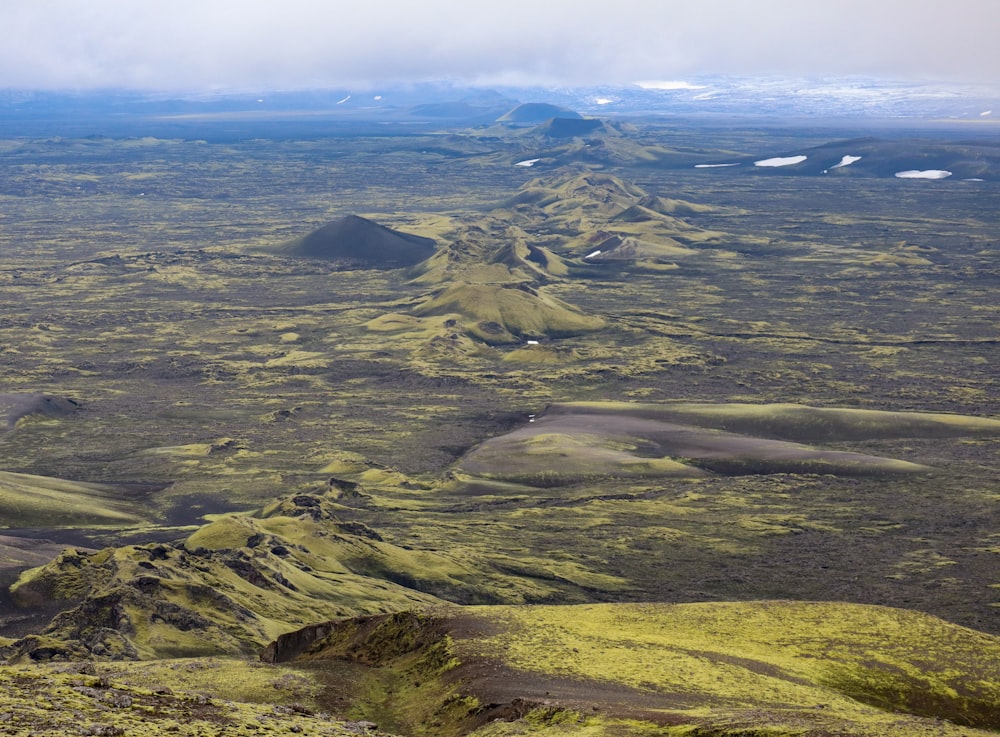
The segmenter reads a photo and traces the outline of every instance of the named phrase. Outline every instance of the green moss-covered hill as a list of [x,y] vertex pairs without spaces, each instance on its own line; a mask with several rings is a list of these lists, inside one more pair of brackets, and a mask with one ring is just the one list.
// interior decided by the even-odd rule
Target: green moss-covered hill
[[[996,218],[987,183],[919,182],[860,176],[881,151],[855,139],[819,152],[815,130],[607,123],[553,116],[541,122],[402,136],[324,131],[313,140],[196,141],[40,139],[0,142],[4,165],[0,300],[0,732],[15,734],[335,734],[381,730],[419,737],[754,735],[980,735],[997,730],[997,565]],[[759,150],[796,152],[809,146],[803,165],[748,177]],[[275,248],[336,212],[363,212],[434,243],[354,217]],[[437,114],[466,115],[469,109],[397,109],[416,130]],[[954,144],[953,154],[974,158],[985,146]],[[740,166],[695,171],[694,165],[740,161]],[[929,157],[905,168],[950,167]]]
[[731,244],[743,240],[701,227],[687,219],[715,209],[681,199],[651,195],[643,189],[609,173],[589,171],[581,173],[573,167],[565,167],[526,183],[495,212],[505,214],[506,219],[528,232],[552,234],[535,242],[559,253],[592,259],[603,254],[603,261],[617,248],[616,260],[649,261],[696,255],[688,246],[717,247],[727,238]]
[[144,521],[147,517],[140,503],[134,500],[129,500],[127,490],[111,485],[79,482],[56,478],[0,471],[0,517],[6,527],[15,528],[74,527],[82,528],[134,526]]
[[981,735],[1000,726],[1000,640],[923,614],[890,608],[831,603],[765,601],[741,603],[594,605],[570,607],[496,607],[393,615],[328,623],[283,637],[266,649],[265,660],[305,663],[335,679],[351,672],[356,713],[403,732],[429,735],[542,733],[601,735],[643,734],[782,735]]
[[[504,569],[479,556],[442,551],[416,550],[385,542],[373,528],[339,517],[341,488],[324,493],[295,495],[277,500],[254,515],[223,515],[177,543],[132,545],[95,551],[66,548],[48,564],[25,571],[9,590],[12,602],[23,609],[61,609],[42,630],[0,647],[0,656],[11,662],[91,658],[124,659],[249,654],[284,632],[330,617],[393,611],[415,606],[452,602],[483,603],[541,600],[557,591]],[[357,484],[345,483],[357,495]]]
[[524,285],[468,284],[458,283],[447,288],[416,307],[412,313],[420,317],[437,316],[453,320],[472,336],[489,344],[506,344],[532,339],[557,338],[577,335],[601,329],[606,323],[600,318],[585,315],[561,300]]
[[95,665],[92,661],[43,665],[6,666],[0,670],[0,732],[10,736],[63,737],[67,735],[99,735],[123,737],[158,737],[163,734],[184,737],[248,734],[279,736],[301,735],[348,737],[363,734],[377,737],[382,734],[374,724],[334,719],[317,700],[318,685],[296,669],[261,665],[253,661],[201,659]]

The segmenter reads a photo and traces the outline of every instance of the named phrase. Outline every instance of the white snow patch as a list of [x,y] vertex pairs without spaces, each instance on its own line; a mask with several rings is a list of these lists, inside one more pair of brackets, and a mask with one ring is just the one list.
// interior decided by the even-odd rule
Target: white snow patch
[[642,89],[665,90],[692,90],[705,89],[706,85],[696,85],[685,81],[671,80],[647,80],[634,83]]
[[862,156],[844,155],[839,163],[829,168],[834,169],[848,166],[862,159]]
[[585,256],[584,258],[587,259],[593,258],[601,254],[603,252],[599,249],[598,249]]
[[694,165],[694,168],[714,168],[725,167],[738,166],[738,163],[720,163],[716,164],[700,164]]
[[796,155],[798,156],[784,157],[778,157],[762,160],[754,161],[755,166],[762,167],[778,167],[792,165],[800,163],[807,159],[807,155]]
[[605,105],[612,104],[615,100],[608,98],[602,98],[598,97],[593,101],[598,105]]
[[984,179],[980,178],[967,178],[962,181],[975,182],[981,182],[985,181]]
[[381,101],[383,98],[383,96],[381,95],[376,95],[372,98],[376,101]]
[[988,110],[980,113],[981,118],[982,117],[986,117],[991,115],[993,111],[992,110]]
[[943,179],[952,176],[952,172],[944,170],[908,170],[895,173],[895,178],[914,179]]
[[539,341],[537,340],[527,340],[526,343],[528,345],[539,345]]
[[351,95],[349,94],[344,98],[340,100],[336,103],[338,105],[343,104],[350,100],[351,99]]
[[518,162],[514,164],[515,166],[526,167],[531,167],[541,159],[536,158],[535,159],[531,159]]

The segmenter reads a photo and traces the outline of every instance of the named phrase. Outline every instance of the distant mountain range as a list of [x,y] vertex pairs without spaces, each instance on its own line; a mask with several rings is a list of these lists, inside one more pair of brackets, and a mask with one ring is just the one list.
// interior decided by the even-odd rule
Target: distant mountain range
[[701,77],[681,82],[646,82],[629,85],[551,89],[530,87],[472,88],[443,83],[430,83],[397,88],[358,90],[343,88],[290,91],[225,92],[212,94],[150,93],[111,90],[79,92],[0,90],[0,135],[34,135],[32,128],[44,128],[49,136],[55,121],[74,127],[96,119],[119,125],[139,122],[177,125],[212,122],[293,120],[378,121],[437,124],[448,121],[473,125],[494,122],[523,104],[564,108],[584,115],[605,117],[659,115],[756,117],[763,119],[819,118],[962,122],[989,125],[1000,121],[1000,87],[884,81],[864,78],[804,79]]

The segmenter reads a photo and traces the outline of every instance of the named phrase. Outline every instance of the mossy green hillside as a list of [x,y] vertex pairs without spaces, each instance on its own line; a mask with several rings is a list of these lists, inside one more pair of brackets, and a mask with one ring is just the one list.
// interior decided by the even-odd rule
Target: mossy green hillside
[[[416,728],[421,734],[504,733],[517,729],[603,735],[649,731],[656,725],[666,734],[745,734],[751,728],[778,735],[804,733],[877,735],[986,733],[1000,722],[1000,691],[997,668],[1000,640],[926,615],[889,608],[834,603],[769,601],[672,605],[590,605],[571,607],[479,607],[423,614],[404,613],[334,623],[283,638],[269,648],[270,656],[329,667],[336,674],[345,660],[363,666],[354,695],[362,714],[378,713],[406,731]],[[409,710],[418,702],[436,708],[415,718]],[[484,726],[496,719],[512,723],[510,727]]]
[[[24,140],[3,145],[0,293],[0,383],[4,392],[73,397],[81,410],[64,416],[34,413],[0,435],[4,471],[106,485],[117,502],[139,500],[153,527],[121,531],[129,559],[91,566],[82,547],[63,559],[67,613],[43,636],[52,612],[3,610],[8,645],[35,631],[16,651],[25,657],[113,657],[214,652],[285,630],[268,616],[319,618],[356,610],[301,600],[277,578],[326,597],[331,578],[305,576],[304,552],[260,520],[312,516],[289,496],[326,487],[330,474],[363,484],[356,496],[342,495],[327,535],[362,537],[338,552],[383,573],[338,579],[345,597],[364,604],[379,594],[406,607],[415,595],[473,596],[454,561],[480,571],[475,585],[504,602],[705,601],[789,598],[896,604],[995,633],[997,438],[989,434],[887,435],[854,427],[824,435],[825,416],[779,426],[702,426],[697,418],[669,422],[925,464],[937,473],[843,477],[815,472],[685,478],[601,475],[546,489],[462,474],[441,482],[470,447],[512,431],[553,402],[607,401],[782,404],[1000,417],[996,387],[996,219],[989,187],[955,179],[929,184],[853,177],[747,176],[691,168],[694,162],[749,161],[748,150],[801,149],[818,133],[642,124],[641,132],[569,140],[477,130],[454,136],[323,137],[307,141]],[[605,321],[605,330],[492,347],[442,316],[415,317],[409,311],[453,281],[527,286]],[[403,231],[431,235],[441,244],[426,275],[258,251],[347,213],[362,212]],[[491,723],[494,733],[540,730],[651,731],[649,723],[611,723],[587,703],[580,711],[541,708],[522,721]],[[38,536],[99,549],[115,541],[114,527],[28,530],[9,548],[19,560],[5,571],[41,564]],[[199,539],[198,554],[177,543],[208,515],[256,509],[280,496],[281,512],[253,515],[246,531],[224,525]],[[691,251],[600,264],[583,258],[608,239]],[[765,731],[770,715],[741,713],[714,721],[714,731]],[[549,460],[562,468],[589,461],[586,449],[559,439]],[[524,202],[496,205],[528,179],[563,162],[575,164],[529,186]],[[662,460],[632,435],[598,449]],[[787,712],[769,719],[784,731],[817,731],[812,711],[792,727]],[[713,205],[670,209],[649,196]],[[510,165],[540,155],[537,170]],[[896,734],[919,729],[900,715]],[[77,566],[96,582],[91,598]],[[392,315],[413,321],[397,331]]]
[[[500,647],[506,662],[519,669],[562,676],[615,682],[675,698],[683,705],[692,695],[725,706],[779,708],[783,703],[826,704],[826,709],[863,712],[857,701],[888,711],[946,718],[962,725],[995,728],[1000,718],[1000,681],[997,677],[998,638],[962,628],[917,612],[837,603],[779,602],[668,605],[594,605],[576,609],[542,607],[493,611],[513,637],[488,637],[478,645],[484,653]],[[827,691],[823,698],[814,690]]]
[[575,268],[573,262],[538,242],[538,238],[521,227],[512,224],[507,212],[497,211],[469,225],[455,227],[448,232],[449,239],[430,257],[408,271],[412,284],[445,285],[456,282],[511,284],[537,282],[542,283],[570,276]]
[[37,637],[24,637],[3,649],[4,657],[14,660],[42,660],[55,657],[150,658],[249,653],[286,631],[329,618],[433,605],[447,601],[479,603],[543,600],[561,588],[493,563],[486,557],[461,551],[412,549],[385,542],[377,531],[360,522],[339,519],[337,511],[349,511],[323,495],[300,494],[277,501],[255,515],[223,515],[194,532],[181,544],[132,545],[91,552],[68,549],[50,563],[24,572],[9,590],[12,600],[22,608],[64,606]]
[[[586,263],[658,260],[695,257],[700,253],[689,245],[718,247],[725,239],[732,243],[736,238],[719,231],[709,230],[688,221],[686,217],[714,211],[714,207],[652,195],[636,185],[608,173],[578,173],[568,166],[551,174],[528,182],[495,213],[504,212],[506,221],[515,223],[523,230],[544,235],[534,235],[534,245],[547,247],[560,254],[584,257]],[[572,264],[567,271],[573,273]]]
[[92,528],[97,527],[137,527],[148,520],[140,502],[127,499],[132,495],[125,489],[112,485],[81,482],[49,477],[0,471],[0,526],[11,528],[60,527]]
[[558,338],[583,334],[601,329],[606,324],[601,318],[585,315],[561,300],[526,286],[513,287],[490,284],[466,284],[458,283],[445,289],[418,306],[412,311],[415,316],[439,316],[453,320],[472,336],[489,344],[507,344],[531,339]]
[[318,684],[297,670],[242,660],[189,659],[136,664],[83,663],[11,666],[0,669],[0,711],[5,735],[60,736],[70,734],[153,736],[165,734],[198,737],[209,734],[320,735],[328,737],[345,737],[363,732],[381,734],[371,726],[335,720],[317,704]]

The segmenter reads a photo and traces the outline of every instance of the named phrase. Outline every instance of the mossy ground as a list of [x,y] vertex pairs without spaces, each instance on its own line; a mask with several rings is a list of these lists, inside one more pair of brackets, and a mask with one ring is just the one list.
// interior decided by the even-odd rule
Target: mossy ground
[[320,710],[315,699],[320,686],[297,670],[244,661],[203,659],[139,664],[104,664],[81,663],[44,666],[8,666],[0,671],[0,723],[4,734],[13,736],[82,734],[135,736],[171,734],[205,737],[218,734],[335,735],[379,734],[376,730],[358,724],[334,720]]
[[[21,141],[3,148],[0,384],[4,394],[46,393],[79,401],[80,409],[65,417],[27,417],[0,436],[4,472],[41,476],[73,497],[49,494],[26,511],[9,502],[4,522],[12,535],[33,535],[78,546],[45,573],[33,574],[39,595],[64,595],[76,611],[123,614],[148,657],[239,650],[317,618],[386,610],[441,598],[468,602],[720,601],[803,598],[904,606],[989,632],[997,632],[997,438],[962,427],[962,437],[889,436],[865,422],[857,410],[891,410],[893,423],[913,420],[913,411],[994,418],[1000,415],[994,363],[997,325],[995,209],[984,205],[991,191],[948,184],[905,188],[895,180],[704,177],[690,163],[766,137],[761,131],[704,133],[652,128],[589,147],[580,141],[552,145],[551,162],[574,161],[572,170],[537,174],[509,164],[530,156],[531,136],[460,135],[445,145],[439,137],[212,144],[189,141]],[[571,485],[543,488],[467,477],[454,466],[470,448],[524,425],[550,403],[610,401],[729,405],[707,411],[734,432],[753,430],[768,438],[775,410],[750,409],[768,403],[847,409],[849,432],[829,441],[831,450],[884,456],[938,468],[934,477],[845,479],[814,473],[766,474],[747,478],[574,478]],[[252,254],[352,211],[373,214],[382,223],[444,244],[425,270],[342,270],[330,263]],[[603,324],[601,331],[506,331],[518,341],[489,345],[477,326],[457,330],[460,315],[415,316],[452,279],[505,291],[519,284]],[[484,729],[647,732],[643,725],[545,713]],[[614,236],[654,244],[660,262],[586,263],[594,238]],[[137,596],[115,586],[156,586],[162,614],[216,616],[215,630],[152,621]],[[83,639],[126,651],[99,627],[64,617],[42,646]],[[301,493],[337,506],[321,525],[288,501]],[[42,629],[4,608],[4,631]],[[867,683],[865,691],[892,702],[895,682]],[[110,586],[90,603],[96,608],[75,609],[87,586]],[[763,730],[780,712],[725,728]],[[782,133],[788,146],[812,140],[816,133]],[[827,423],[812,418],[791,430],[807,434]],[[153,559],[157,543],[171,547],[167,560]],[[76,491],[87,490],[88,507],[79,513]],[[648,164],[685,160],[685,170]]]
[[108,485],[74,482],[62,479],[25,474],[0,472],[0,515],[11,526],[34,528],[55,527],[72,527],[91,528],[104,526],[111,528],[136,527],[150,521],[144,517],[141,503],[129,497],[129,490]]
[[332,624],[332,632],[312,642],[298,660],[333,681],[351,671],[355,687],[348,690],[359,714],[379,717],[405,733],[436,735],[531,733],[630,734],[657,731],[664,734],[743,734],[752,729],[772,734],[986,734],[1000,723],[1000,693],[997,668],[1000,640],[917,613],[887,608],[832,603],[774,602],[610,605],[563,607],[479,607],[422,614],[407,613]]

